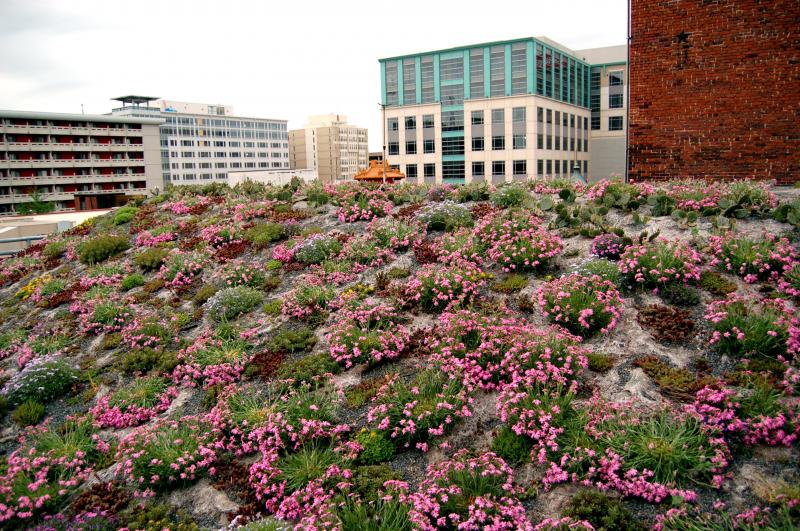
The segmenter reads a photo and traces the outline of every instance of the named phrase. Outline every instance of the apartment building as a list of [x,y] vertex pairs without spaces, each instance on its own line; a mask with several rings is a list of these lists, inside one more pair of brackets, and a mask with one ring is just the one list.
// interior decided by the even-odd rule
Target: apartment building
[[0,215],[15,215],[23,204],[45,203],[58,211],[85,210],[109,207],[127,201],[126,196],[147,194],[149,190],[163,188],[159,147],[159,128],[163,120],[159,118],[152,118],[14,111],[0,110]]
[[183,102],[140,96],[123,96],[114,100],[122,102],[122,107],[113,109],[112,114],[116,116],[154,116],[164,119],[160,131],[161,165],[163,182],[175,184],[201,184],[214,181],[226,182],[230,171],[265,170],[289,169],[287,120],[235,116],[233,107],[225,105]]
[[584,176],[600,177],[591,164],[591,64],[584,51],[579,53],[544,37],[537,37],[473,45],[410,55],[380,59],[382,100],[388,164],[400,168],[410,181],[458,183],[485,181],[496,183],[535,178],[570,176],[576,168]]
[[368,166],[368,136],[367,129],[348,124],[346,116],[337,114],[310,116],[305,128],[289,131],[289,149],[290,167],[294,169],[307,169],[316,170],[322,182],[334,182],[352,179],[355,174]]

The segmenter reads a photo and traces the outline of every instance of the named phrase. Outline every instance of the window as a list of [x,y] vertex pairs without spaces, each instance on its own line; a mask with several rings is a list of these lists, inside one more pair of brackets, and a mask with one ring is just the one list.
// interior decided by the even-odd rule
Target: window
[[472,137],[472,151],[484,151],[484,139],[483,135],[478,137]]
[[483,111],[472,111],[471,116],[471,124],[474,125],[480,125],[484,124],[484,116]]
[[599,115],[595,116],[594,113],[591,118],[591,129],[594,130],[599,130],[600,128],[600,117]]
[[623,71],[612,71],[608,73],[609,79],[609,86],[623,86]]
[[433,140],[424,140],[423,143],[423,153],[435,153],[435,141]]
[[609,108],[623,108],[623,94],[609,94]]
[[492,176],[505,176],[505,161],[492,161]]
[[421,58],[420,80],[421,78],[421,103],[434,103],[434,75],[433,56],[425,56]]
[[399,127],[398,126],[398,119],[396,118],[389,118],[387,121],[387,125],[388,131],[398,131]]
[[463,179],[465,171],[465,165],[464,161],[443,161],[442,164],[442,177],[445,179]]
[[442,131],[459,131],[463,130],[464,122],[464,116],[463,111],[459,110],[457,111],[446,111],[442,112]]
[[458,84],[441,86],[440,91],[440,99],[442,105],[462,105],[464,100],[464,95],[463,84]]
[[543,119],[544,113],[544,109],[540,107],[537,107],[537,149],[544,149],[543,141],[544,137],[544,124]]
[[501,45],[499,46],[493,46],[490,51],[490,96],[505,96],[505,46]]
[[526,134],[514,134],[513,137],[513,149],[526,149],[527,145],[526,138]]
[[485,162],[472,162],[472,177],[481,177],[485,175]]
[[504,123],[504,109],[493,109],[491,114],[492,116],[492,123],[495,124],[500,124]]
[[405,153],[408,155],[413,155],[417,153],[417,146],[416,141],[406,141],[405,146]]
[[388,145],[388,155],[399,155],[399,142],[389,142]]
[[442,155],[464,155],[464,137],[449,137],[447,138],[442,138]]
[[405,130],[407,131],[416,129],[416,117],[411,116],[413,117],[406,117],[405,120]]
[[546,142],[546,149],[552,149],[552,110],[547,109],[545,114],[546,114],[547,131]]
[[537,159],[537,175],[541,177],[542,176],[544,175],[544,169],[543,160],[539,159],[538,161]]
[[623,130],[623,116],[617,116],[615,117],[609,117],[609,125],[608,127],[609,131],[619,131]]
[[470,91],[472,99],[481,98],[485,97],[484,70],[484,52],[482,48],[470,50]]
[[516,107],[512,109],[512,118],[514,123],[522,123],[526,122],[526,111],[525,107]]
[[456,57],[447,59],[440,59],[440,77],[441,81],[458,80],[463,80],[463,56]]
[[415,164],[407,164],[405,168],[406,170],[405,172],[408,179],[416,179],[417,177],[417,165]]
[[415,60],[412,58],[403,60],[403,68],[404,104],[415,104],[417,96],[416,93],[416,67]]
[[435,163],[427,163],[425,164],[424,165],[424,177],[427,178],[431,178],[435,177]]
[[511,53],[511,94],[525,94],[527,91],[527,43],[516,43],[512,44]]
[[504,150],[505,148],[505,138],[502,134],[498,136],[492,136],[492,150]]
[[422,119],[423,123],[423,128],[426,129],[434,128],[434,116],[432,115],[423,115]]
[[527,160],[514,160],[513,163],[513,176],[523,176],[527,175]]
[[398,95],[398,65],[397,61],[389,61],[385,63],[385,76],[386,98],[386,105],[398,105],[399,100]]

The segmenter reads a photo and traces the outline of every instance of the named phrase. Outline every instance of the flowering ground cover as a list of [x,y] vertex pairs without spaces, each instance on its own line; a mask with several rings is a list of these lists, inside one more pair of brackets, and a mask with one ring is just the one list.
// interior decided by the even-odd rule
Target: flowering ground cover
[[66,529],[447,529],[792,530],[800,518],[800,319],[800,232],[785,213],[800,192],[753,183],[670,182],[657,185],[604,181],[588,186],[549,180],[505,185],[385,186],[302,184],[180,187],[118,209],[0,261],[0,528]]

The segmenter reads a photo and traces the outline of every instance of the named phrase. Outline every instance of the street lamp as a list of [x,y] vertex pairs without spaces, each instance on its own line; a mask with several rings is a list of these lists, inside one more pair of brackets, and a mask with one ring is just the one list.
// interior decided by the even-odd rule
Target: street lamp
[[572,180],[580,183],[585,185],[589,183],[587,181],[581,173],[580,165],[579,161],[575,160],[571,176]]

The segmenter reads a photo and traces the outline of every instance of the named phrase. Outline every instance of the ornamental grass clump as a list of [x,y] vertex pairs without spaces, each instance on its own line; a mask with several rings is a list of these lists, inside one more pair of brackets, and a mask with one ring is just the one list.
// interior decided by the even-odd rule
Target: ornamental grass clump
[[534,271],[548,265],[554,257],[561,253],[563,245],[559,236],[539,227],[499,235],[497,239],[491,241],[486,255],[496,262],[505,272],[516,271]]
[[318,264],[324,261],[335,257],[342,249],[342,244],[335,238],[322,235],[312,235],[312,236],[300,242],[292,248],[294,259],[298,262],[306,264]]
[[218,458],[216,436],[209,422],[199,417],[184,417],[179,420],[164,420],[138,429],[122,439],[119,444],[116,457],[119,462],[116,474],[127,479],[133,488],[145,495],[152,495],[157,491],[188,483],[207,474],[209,469]]
[[544,315],[554,323],[563,326],[572,333],[585,337],[589,337],[599,332],[606,334],[616,326],[622,313],[623,302],[618,291],[613,283],[598,276],[585,276],[578,274],[571,274],[545,283],[538,291],[537,298]]
[[51,355],[36,358],[27,363],[24,368],[15,374],[7,381],[2,390],[2,395],[6,397],[10,404],[20,404],[28,400],[34,400],[44,403],[60,397],[67,393],[78,380],[78,372],[67,361],[60,357]]
[[329,351],[332,358],[347,368],[363,363],[371,365],[400,357],[407,347],[410,337],[410,331],[400,323],[400,318],[396,309],[388,305],[379,303],[367,303],[357,308],[340,310],[337,318],[326,338],[329,344]]
[[465,261],[459,264],[450,265],[432,264],[426,265],[420,268],[413,277],[408,280],[403,289],[403,299],[410,304],[417,304],[423,310],[429,312],[441,312],[457,305],[470,305],[484,284],[486,275],[473,263]]
[[448,200],[443,202],[431,203],[424,206],[417,212],[416,217],[419,222],[428,230],[435,231],[452,231],[464,227],[471,227],[473,223],[472,215],[466,207],[457,203]]
[[237,318],[241,315],[249,312],[261,305],[263,298],[262,292],[253,288],[246,286],[236,286],[223,289],[214,294],[203,306],[206,314],[216,321],[225,321]]
[[791,242],[786,238],[778,238],[771,234],[766,234],[760,239],[753,239],[745,237],[737,237],[730,233],[723,236],[711,236],[709,240],[710,247],[713,258],[709,265],[716,266],[722,271],[731,273],[741,276],[748,284],[761,280],[778,280],[785,270],[789,270],[798,260],[798,254]]
[[227,384],[238,380],[250,356],[248,343],[239,339],[219,339],[212,337],[206,332],[190,346],[178,353],[179,364],[172,373],[173,380],[188,386],[195,386],[202,383],[204,390],[219,384]]
[[415,448],[427,452],[429,439],[443,435],[452,429],[459,418],[471,416],[470,405],[472,401],[468,390],[457,376],[449,376],[437,368],[420,371],[411,382],[405,383],[396,375],[383,385],[370,404],[367,417],[368,423],[375,429],[386,432],[398,448]]
[[772,358],[783,357],[800,352],[800,322],[791,306],[783,300],[747,298],[732,293],[728,298],[710,303],[704,317],[710,321],[712,330],[710,342],[718,352],[736,357],[764,356]]
[[146,422],[168,409],[172,401],[178,394],[177,388],[170,385],[170,381],[166,378],[158,376],[150,376],[150,377],[134,379],[129,385],[100,398],[97,403],[91,411],[95,423],[100,427],[123,428],[136,426]]
[[283,315],[302,320],[306,320],[322,316],[329,308],[335,296],[335,292],[333,288],[323,284],[315,283],[300,283],[297,287],[290,291],[283,299],[282,311]]
[[689,246],[679,242],[653,241],[642,244],[628,246],[620,257],[619,269],[631,285],[657,289],[662,288],[672,283],[682,283],[696,282],[700,277],[700,270],[698,265],[701,261],[700,254]]
[[477,457],[470,457],[469,451],[465,449],[459,451],[450,459],[429,466],[426,475],[417,492],[410,495],[411,509],[409,516],[414,525],[422,530],[455,529],[532,529],[532,525],[526,516],[525,508],[517,497],[522,494],[521,488],[514,486],[512,469],[500,457],[489,451]]

